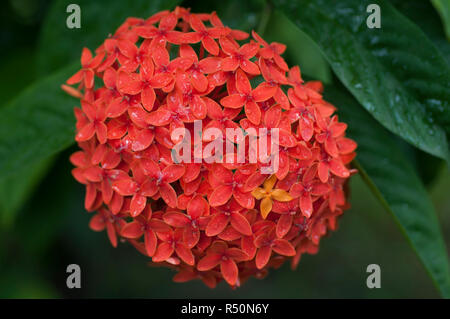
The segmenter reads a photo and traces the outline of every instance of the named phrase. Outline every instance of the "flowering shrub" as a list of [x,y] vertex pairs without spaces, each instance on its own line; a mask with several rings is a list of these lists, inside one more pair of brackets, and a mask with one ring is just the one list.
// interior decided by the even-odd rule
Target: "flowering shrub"
[[[92,54],[87,48],[83,49],[81,60],[82,69],[69,79],[62,89],[81,99],[81,108],[75,108],[77,134],[75,138],[81,149],[71,156],[74,178],[86,186],[85,209],[96,213],[89,223],[94,231],[106,230],[112,245],[117,246],[119,238],[126,240],[154,262],[177,269],[174,280],[178,282],[199,278],[212,288],[223,279],[231,286],[238,286],[251,276],[262,278],[269,268],[276,268],[289,259],[295,268],[303,253],[316,254],[321,237],[337,227],[337,219],[348,206],[346,199],[346,183],[353,172],[348,165],[355,156],[356,143],[345,137],[346,124],[339,122],[334,107],[322,99],[322,84],[316,81],[303,82],[299,66],[289,68],[281,55],[287,47],[279,43],[267,43],[255,32],[251,32],[252,40],[242,43],[250,34],[224,26],[216,14],[192,14],[186,9],[177,7],[173,12],[162,11],[147,19],[129,18]],[[178,162],[173,159],[171,150],[182,140],[173,134],[178,127],[193,133],[194,121],[201,121],[204,129],[215,128],[224,133],[227,128],[259,128],[278,129],[279,166],[277,171],[268,175],[263,173],[264,161],[253,163],[247,158],[243,163]],[[212,141],[202,134],[203,142]],[[269,133],[258,138],[271,138]]]

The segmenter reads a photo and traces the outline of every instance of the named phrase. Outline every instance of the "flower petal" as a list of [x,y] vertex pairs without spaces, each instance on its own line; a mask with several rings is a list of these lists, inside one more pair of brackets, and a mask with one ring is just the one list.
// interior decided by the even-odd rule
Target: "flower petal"
[[137,184],[130,178],[125,178],[127,179],[122,179],[114,182],[112,188],[121,195],[124,196],[128,196],[132,195],[136,192],[137,188]]
[[268,262],[270,258],[272,251],[273,250],[269,247],[271,246],[264,246],[260,248],[259,248],[256,255],[255,262],[256,266],[258,269],[262,269]]
[[144,234],[144,230],[143,229],[142,224],[136,221],[132,221],[134,222],[128,223],[121,229],[121,236],[128,238],[135,239],[140,237]]
[[168,183],[172,183],[176,181],[181,178],[184,174],[185,173],[185,169],[184,165],[176,164],[171,164],[173,165],[166,166],[162,171],[163,177],[164,175],[163,180]]
[[300,197],[299,201],[299,205],[302,212],[304,216],[308,218],[311,217],[313,210],[312,202],[311,197],[309,194],[302,194]]
[[237,212],[232,212],[231,215],[230,222],[233,228],[239,232],[244,235],[249,236],[252,234],[252,230],[249,222],[248,221],[241,213]]
[[272,249],[277,253],[281,255],[288,256],[294,256],[296,253],[295,249],[289,241],[282,239],[275,239],[273,243]]
[[225,229],[228,224],[229,220],[229,217],[222,213],[218,213],[218,214],[213,215],[206,228],[205,232],[207,236],[215,236],[219,234]]
[[245,113],[249,121],[254,124],[257,125],[260,123],[261,117],[261,110],[259,106],[255,102],[251,101],[245,103]]
[[272,209],[272,201],[270,197],[266,197],[261,201],[260,206],[261,216],[265,219]]
[[166,203],[169,207],[176,208],[177,206],[177,196],[175,191],[172,186],[168,183],[162,183],[160,186],[160,194],[162,198]]
[[190,249],[189,249],[184,245],[180,244],[176,244],[175,249],[176,252],[178,256],[179,257],[187,264],[193,266],[195,262],[195,259]]
[[170,123],[172,114],[171,112],[165,109],[160,108],[156,111],[150,113],[147,118],[147,122],[152,125],[159,126],[164,126]]
[[147,198],[144,196],[137,194],[135,194],[132,198],[130,206],[130,214],[132,217],[136,217],[137,216],[143,211],[145,207],[147,202]]
[[293,199],[291,195],[286,191],[281,189],[276,189],[271,192],[271,194],[272,198],[278,201],[285,202],[291,201]]
[[224,205],[231,197],[233,193],[233,190],[231,186],[225,185],[221,185],[215,189],[209,196],[208,200],[210,205],[214,207],[217,206]]
[[154,103],[156,99],[156,95],[154,89],[151,87],[146,87],[143,91],[142,89],[141,96],[142,104],[147,111],[151,111],[153,109]]
[[197,269],[200,271],[207,271],[212,269],[218,265],[220,263],[221,259],[221,255],[219,254],[208,254],[200,260],[199,261],[197,265]]
[[240,205],[245,208],[250,209],[254,208],[255,203],[255,199],[250,192],[242,192],[237,189],[236,188],[233,192],[233,196],[234,198],[239,204]]
[[276,229],[276,233],[277,237],[282,238],[288,233],[291,228],[293,219],[293,217],[290,213],[281,215],[277,223]]
[[233,108],[238,108],[242,107],[245,103],[245,97],[240,94],[232,94],[221,99],[220,102],[224,107]]
[[157,245],[157,238],[155,232],[151,230],[147,230],[144,235],[144,244],[145,250],[148,256],[152,257],[155,254]]
[[238,269],[236,263],[231,259],[225,259],[227,260],[222,260],[220,264],[220,269],[223,276],[226,282],[232,286],[234,286],[235,285],[238,278]]
[[190,224],[190,220],[185,214],[178,212],[172,211],[174,212],[168,212],[163,216],[164,222],[165,222],[169,225],[175,227],[184,227],[189,224]]
[[173,245],[170,244],[166,242],[163,242],[159,244],[154,255],[153,254],[152,261],[155,262],[161,262],[165,261],[173,255],[174,249]]

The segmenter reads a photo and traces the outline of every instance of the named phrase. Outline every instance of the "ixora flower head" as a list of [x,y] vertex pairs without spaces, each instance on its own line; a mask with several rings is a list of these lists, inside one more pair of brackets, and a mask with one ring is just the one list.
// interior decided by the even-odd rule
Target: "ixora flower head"
[[[353,171],[348,165],[355,156],[356,143],[345,137],[346,124],[339,122],[333,106],[322,99],[322,84],[318,82],[303,82],[299,66],[289,68],[281,56],[286,47],[279,43],[267,43],[255,31],[250,34],[224,26],[216,14],[194,14],[186,9],[177,7],[173,12],[162,11],[146,19],[130,18],[92,54],[87,48],[83,49],[81,59],[82,68],[62,86],[65,91],[81,100],[81,108],[75,108],[76,124],[76,140],[82,149],[71,156],[74,178],[86,186],[85,209],[95,213],[90,222],[90,227],[97,232],[105,230],[113,247],[117,246],[118,238],[131,244],[154,263],[174,268],[178,271],[174,278],[177,283],[199,278],[212,288],[223,279],[234,288],[252,276],[262,278],[270,268],[276,268],[289,259],[295,268],[303,253],[316,254],[321,237],[337,227],[337,217],[347,208],[346,183]],[[275,155],[277,164],[267,169]]]

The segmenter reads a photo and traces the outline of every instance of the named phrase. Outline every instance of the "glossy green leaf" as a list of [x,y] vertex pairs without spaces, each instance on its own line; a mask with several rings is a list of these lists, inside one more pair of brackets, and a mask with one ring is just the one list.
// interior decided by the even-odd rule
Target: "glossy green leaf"
[[[21,206],[36,185],[45,173],[46,169],[46,164],[38,165],[19,171],[16,175],[0,181],[0,229],[4,229],[5,227],[10,225],[14,218],[16,212]],[[8,53],[1,62],[0,67],[0,73],[9,81],[5,81],[0,88],[0,94],[4,102],[0,105],[0,109],[4,107],[10,99],[18,94],[24,87],[33,82],[35,76],[34,72],[30,72],[33,68],[34,59],[30,52],[29,48],[21,48]],[[22,76],[15,76],[18,74]]]
[[415,251],[443,297],[450,297],[450,276],[447,251],[436,214],[433,206],[425,188],[413,168],[411,164],[400,150],[392,135],[377,122],[359,105],[355,99],[342,88],[326,87],[325,92],[326,99],[338,107],[338,113],[341,119],[348,124],[348,135],[358,143],[356,163],[360,174],[387,210],[393,216],[401,230]]
[[77,70],[78,65],[72,65],[53,75],[47,77],[29,87],[10,103],[0,110],[0,180],[17,173],[22,169],[33,166],[40,161],[46,159],[74,143],[75,121],[73,109],[78,101],[61,90],[60,85]]
[[[47,74],[60,68],[75,60],[79,61],[81,53],[83,47],[87,47],[92,50],[96,48],[111,34],[124,22],[127,17],[135,17],[146,18],[159,11],[167,9],[172,9],[181,1],[177,0],[137,0],[133,1],[111,0],[101,0],[97,1],[81,0],[74,2],[70,0],[59,0],[54,2],[43,25],[39,43],[37,66],[39,74]],[[71,14],[66,12],[67,6],[73,3],[79,4],[81,11],[81,28],[77,28],[69,29],[66,24],[67,17]]]
[[10,226],[14,220],[15,214],[18,210],[28,198],[38,184],[48,171],[53,163],[53,158],[50,158],[39,161],[32,165],[24,167],[17,172],[3,179],[0,179],[0,229],[5,228]]
[[[34,53],[30,53],[30,48],[22,48],[11,51],[1,59],[0,66],[0,72],[4,79],[9,79],[6,81],[2,81],[2,85],[0,87],[0,96],[3,98],[0,104],[1,109],[8,101],[16,96],[25,86],[30,84],[35,80],[34,63]],[[19,74],[22,76],[17,76]]]
[[448,64],[450,65],[450,43],[447,39],[438,14],[434,8],[430,1],[414,1],[394,0],[390,0],[391,4],[393,4],[397,10],[419,26],[434,43],[437,48],[441,51]]
[[447,160],[448,156],[448,145],[445,130],[450,133],[450,122],[445,121],[450,109],[450,69],[442,55],[434,45],[418,27],[398,12],[385,0],[376,1],[381,9],[381,29],[369,29],[365,23],[368,17],[367,6],[374,2],[369,0],[358,1],[344,0],[339,1],[311,0],[290,1],[286,0],[273,0],[275,7],[280,10],[317,43],[339,78],[363,106],[381,123],[388,129],[424,151]]
[[[20,240],[21,246],[26,252],[26,254],[38,257],[44,255],[50,248],[60,234],[61,236],[61,230],[66,222],[69,215],[75,216],[84,212],[83,203],[85,188],[75,181],[71,173],[73,166],[69,160],[69,156],[77,147],[75,145],[54,158],[52,169],[35,191],[31,198],[16,217],[14,225],[12,229],[15,234]],[[85,217],[89,220],[89,215]]]
[[444,27],[445,32],[450,42],[450,1],[448,0],[431,0],[432,3],[441,16],[442,23]]

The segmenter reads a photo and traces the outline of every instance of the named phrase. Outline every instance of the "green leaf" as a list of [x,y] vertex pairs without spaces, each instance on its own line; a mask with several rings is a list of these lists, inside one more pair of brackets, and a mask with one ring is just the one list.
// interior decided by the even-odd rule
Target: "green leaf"
[[[22,169],[5,179],[0,181],[0,229],[4,230],[11,225],[14,220],[16,213],[22,206],[47,172],[52,162],[51,158]],[[34,81],[35,75],[33,71],[34,63],[34,53],[30,54],[30,48],[20,48],[9,53],[3,60],[0,66],[0,73],[9,80],[4,82],[0,89],[0,94],[5,102],[0,105],[1,108],[7,105],[7,101],[18,94],[25,87]]]
[[60,68],[75,60],[79,61],[83,47],[87,47],[91,49],[95,49],[124,22],[127,17],[135,17],[146,18],[159,11],[167,9],[173,9],[180,0],[140,0],[123,2],[123,0],[101,0],[97,1],[83,0],[79,0],[74,3],[79,5],[81,10],[81,28],[69,29],[66,24],[67,17],[71,14],[66,12],[67,5],[75,2],[71,0],[60,0],[54,2],[43,25],[38,48],[37,67],[39,74],[47,74]]
[[54,163],[50,172],[42,182],[31,198],[16,217],[14,227],[10,229],[16,238],[20,239],[21,247],[27,256],[36,256],[36,262],[40,256],[45,256],[47,251],[51,248],[57,237],[61,232],[69,216],[77,215],[84,211],[83,206],[83,201],[85,192],[85,188],[75,181],[71,173],[73,166],[68,159],[70,155],[78,146],[74,146],[66,150],[59,155],[54,157]]
[[4,229],[10,226],[14,220],[15,214],[29,197],[35,188],[46,174],[53,163],[53,158],[49,158],[37,162],[29,166],[24,167],[17,172],[4,179],[0,179],[0,229]]
[[418,25],[433,42],[442,53],[448,64],[450,65],[450,43],[447,39],[438,15],[430,1],[415,1],[393,0],[389,0],[395,7],[398,10],[409,19]]
[[330,86],[325,88],[325,98],[337,106],[340,119],[348,124],[348,135],[358,143],[356,165],[360,174],[387,210],[395,219],[398,225],[416,253],[439,290],[443,297],[450,298],[450,276],[447,252],[435,210],[423,185],[413,168],[411,164],[400,150],[392,135],[371,117],[343,87],[339,89]]
[[[16,212],[21,208],[23,204],[28,198],[47,171],[51,163],[50,159],[15,172],[12,176],[0,181],[0,230],[4,230],[11,225],[15,217]],[[7,101],[18,94],[23,88],[33,82],[35,75],[33,71],[34,63],[34,52],[30,54],[30,48],[20,48],[10,52],[4,58],[0,66],[0,73],[9,80],[4,82],[0,89],[0,94],[4,102],[0,106],[1,108],[7,105]]]
[[448,145],[445,129],[450,133],[450,70],[444,58],[434,45],[417,26],[398,12],[385,0],[376,1],[381,9],[381,29],[369,29],[365,23],[369,14],[365,11],[372,0],[353,1],[349,0],[334,1],[316,0],[301,0],[297,1],[281,0],[274,0],[275,7],[280,10],[317,43],[339,78],[362,105],[381,123],[388,129],[422,150],[439,157],[448,160]]
[[2,81],[2,85],[0,87],[0,96],[2,97],[2,101],[0,105],[0,108],[4,106],[6,102],[15,97],[22,89],[24,87],[28,85],[34,81],[35,77],[33,70],[35,63],[34,52],[29,52],[33,49],[26,47],[28,48],[21,48],[8,52],[7,56],[3,57],[0,63],[0,73],[4,79],[9,79],[6,81]]
[[440,15],[441,16],[442,24],[443,22],[445,32],[449,41],[450,41],[450,1],[448,0],[431,0],[432,3]]
[[60,85],[77,70],[78,65],[72,65],[57,73],[47,77],[29,87],[10,103],[0,110],[0,180],[21,170],[49,157],[74,143],[75,123],[73,108],[78,102],[60,89]]

